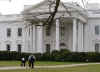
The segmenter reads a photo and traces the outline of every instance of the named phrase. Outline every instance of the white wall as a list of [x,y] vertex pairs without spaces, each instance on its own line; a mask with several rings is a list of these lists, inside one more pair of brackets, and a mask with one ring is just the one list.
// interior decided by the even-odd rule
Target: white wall
[[96,25],[100,25],[100,18],[89,18],[88,22],[89,23],[85,25],[85,40],[84,45],[85,43],[84,47],[85,45],[85,51],[88,52],[89,51],[90,52],[94,52],[95,50],[95,44],[98,40],[99,43],[100,39],[100,35],[96,35],[95,32],[95,27]]
[[[0,50],[6,50],[6,44],[10,44],[11,45],[11,51],[17,51],[18,49],[17,49],[17,45],[20,44],[22,45],[22,52],[24,52],[26,50],[24,49],[24,23],[22,21],[17,21],[16,17],[17,18],[15,14],[14,16],[12,15],[12,17],[11,18],[9,16],[0,16]],[[7,28],[10,28],[11,29],[11,37],[7,37]],[[22,36],[20,37],[17,34],[18,33],[18,28],[22,28]],[[18,18],[19,20],[20,18]],[[19,16],[19,17],[21,17]],[[2,19],[2,20],[1,20]],[[15,20],[14,19],[15,19]]]

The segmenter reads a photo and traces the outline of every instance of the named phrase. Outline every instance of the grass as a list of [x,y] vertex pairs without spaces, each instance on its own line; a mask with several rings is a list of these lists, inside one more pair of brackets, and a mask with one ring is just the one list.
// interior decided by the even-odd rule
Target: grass
[[20,65],[20,61],[0,61],[0,67],[9,66],[19,66]]
[[[60,65],[73,64],[79,64],[81,62],[58,62],[46,61],[38,61],[34,64],[37,66],[46,66],[50,65],[48,66],[55,65]],[[19,61],[0,61],[0,67],[11,66],[20,66],[21,62]]]
[[100,65],[90,65],[86,66],[82,66],[76,67],[67,68],[63,68],[49,69],[36,69],[31,71],[29,70],[25,71],[27,70],[6,70],[8,71],[4,70],[0,71],[1,72],[100,72]]

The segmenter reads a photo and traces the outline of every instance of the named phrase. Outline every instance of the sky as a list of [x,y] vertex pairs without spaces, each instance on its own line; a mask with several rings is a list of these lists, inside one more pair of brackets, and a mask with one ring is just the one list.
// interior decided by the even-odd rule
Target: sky
[[[33,5],[38,3],[44,0],[11,0],[11,2],[8,1],[10,0],[0,0],[0,13],[5,14],[19,14],[22,10],[23,12],[24,6],[25,5]],[[91,3],[95,3],[93,2],[100,3],[100,0],[88,0],[90,4]],[[74,1],[80,3],[81,3],[81,0],[61,0],[64,2],[70,1]]]

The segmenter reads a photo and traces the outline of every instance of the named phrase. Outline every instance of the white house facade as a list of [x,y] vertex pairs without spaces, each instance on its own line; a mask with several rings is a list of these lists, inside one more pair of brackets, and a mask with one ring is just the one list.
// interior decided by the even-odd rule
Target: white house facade
[[87,9],[82,8],[82,7],[75,3],[60,3],[60,5],[58,9],[58,11],[51,25],[45,24],[45,23],[49,16],[51,11],[52,13],[53,11],[53,7],[52,7],[50,12],[49,6],[49,2],[46,0],[40,3],[35,6],[25,6],[25,8],[21,15],[0,15],[0,50],[5,50],[22,52],[35,53],[42,53],[48,51],[58,50],[63,49],[67,49],[73,52],[100,52],[100,5],[98,4],[88,4]]

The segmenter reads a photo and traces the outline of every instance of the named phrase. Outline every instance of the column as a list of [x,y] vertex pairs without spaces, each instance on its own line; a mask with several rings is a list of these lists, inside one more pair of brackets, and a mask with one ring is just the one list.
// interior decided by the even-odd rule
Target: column
[[33,25],[33,53],[36,53],[36,27],[37,26]]
[[73,19],[73,52],[75,52],[77,48],[77,19]]
[[24,30],[24,36],[23,34],[24,40],[24,49],[26,53],[27,51],[27,45],[28,47],[27,42],[27,29],[25,25]]
[[60,44],[59,39],[60,41],[59,36],[59,26],[60,22],[59,19],[56,19],[56,45],[55,49],[58,50],[60,50]]
[[41,22],[36,28],[37,30],[37,35],[36,39],[37,38],[36,43],[37,47],[36,45],[37,48],[37,51],[35,52],[42,53],[43,53],[43,27]]
[[29,33],[30,27],[28,25],[27,30],[27,51],[30,52],[30,38]]
[[79,52],[83,52],[83,25],[79,20],[78,27],[78,50]]
[[83,34],[84,36],[83,32],[84,34],[83,26],[83,22],[82,25],[82,29],[81,27],[82,31],[81,34],[82,32],[81,36],[82,34],[82,52],[84,51],[83,47],[84,49],[84,39],[83,41],[84,37]]
[[31,42],[30,46],[31,50],[30,48],[31,53],[33,53],[33,25],[31,25],[30,28],[30,44]]

